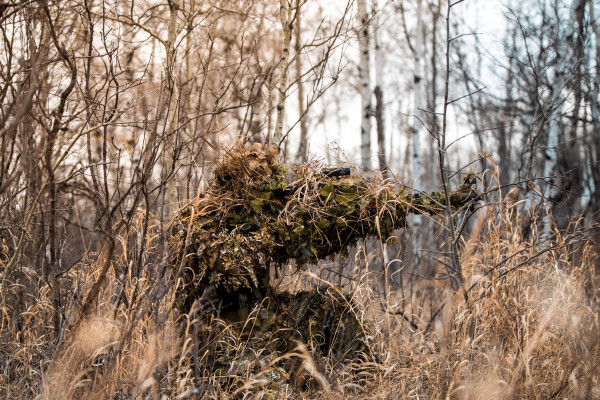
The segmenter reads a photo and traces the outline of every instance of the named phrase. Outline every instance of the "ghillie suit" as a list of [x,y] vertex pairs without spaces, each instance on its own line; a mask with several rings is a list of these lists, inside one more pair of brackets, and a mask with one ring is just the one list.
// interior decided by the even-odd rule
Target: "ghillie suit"
[[[350,169],[324,169],[306,165],[296,168],[293,182],[285,183],[286,168],[278,162],[276,149],[254,144],[251,148],[238,144],[222,157],[206,190],[178,215],[172,230],[175,255],[173,266],[183,283],[178,292],[178,306],[181,312],[188,312],[195,301],[218,303],[225,313],[247,310],[268,297],[276,304],[266,308],[267,317],[256,319],[260,326],[282,314],[282,310],[293,309],[294,302],[328,303],[320,299],[317,291],[294,295],[273,293],[270,283],[270,267],[277,269],[290,260],[295,260],[298,268],[336,254],[343,253],[359,239],[374,236],[385,242],[396,229],[404,227],[408,213],[436,215],[443,212],[446,201],[445,194],[413,195],[404,188],[378,177],[371,179],[359,176],[349,176]],[[469,178],[459,189],[450,194],[450,203],[454,209],[469,205],[479,197]],[[334,299],[345,307],[331,306],[326,320],[319,320],[324,324],[342,319],[342,313],[348,313],[356,320],[357,311],[350,297],[340,293]],[[303,324],[308,320],[319,319],[319,311],[311,311],[308,315],[299,317],[295,323]],[[332,341],[325,337],[326,351],[331,351]],[[273,322],[271,330],[280,330],[284,325]],[[361,336],[363,332],[356,332],[355,338]]]

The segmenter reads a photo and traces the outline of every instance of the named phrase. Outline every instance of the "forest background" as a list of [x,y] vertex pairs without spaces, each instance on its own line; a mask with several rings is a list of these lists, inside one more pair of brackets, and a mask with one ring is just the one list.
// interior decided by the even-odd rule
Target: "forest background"
[[[280,0],[52,1],[0,1],[0,145],[1,387],[7,398],[178,396],[312,396],[322,391],[330,396],[385,397],[390,389],[400,397],[462,398],[592,396],[597,392],[598,338],[596,283],[597,221],[600,202],[600,6],[591,0],[535,0],[477,4],[475,0],[341,1]],[[237,142],[276,145],[283,163],[348,166],[366,177],[395,179],[415,191],[432,192],[460,185],[462,173],[476,169],[484,202],[474,213],[463,210],[443,220],[412,217],[409,228],[398,232],[398,244],[365,241],[347,258],[313,266],[289,278],[303,288],[321,280],[349,287],[359,302],[383,304],[383,310],[369,312],[384,361],[364,378],[325,365],[312,375],[320,389],[286,387],[285,393],[251,377],[224,387],[215,376],[200,374],[169,309],[169,223],[177,211],[205,189],[217,159]],[[464,291],[478,292],[476,304],[460,301]],[[91,365],[111,348],[103,369]],[[59,375],[66,389],[54,387]],[[120,383],[107,385],[108,375]]]

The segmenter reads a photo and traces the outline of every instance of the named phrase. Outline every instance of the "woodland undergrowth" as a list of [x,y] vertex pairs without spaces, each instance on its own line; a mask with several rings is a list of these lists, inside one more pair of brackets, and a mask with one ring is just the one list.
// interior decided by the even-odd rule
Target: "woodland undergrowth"
[[[348,260],[350,279],[346,287],[364,311],[361,320],[369,328],[371,357],[335,364],[326,355],[316,353],[309,343],[299,343],[294,351],[274,358],[253,349],[247,335],[241,336],[215,314],[201,318],[193,314],[180,315],[174,305],[176,288],[167,266],[169,254],[159,224],[149,226],[145,256],[140,261],[131,256],[139,246],[143,218],[119,234],[119,249],[92,315],[81,317],[79,307],[101,271],[105,253],[93,254],[62,277],[62,312],[67,323],[57,336],[51,327],[55,304],[48,283],[23,266],[16,281],[5,282],[1,298],[0,391],[3,398],[74,399],[186,399],[190,398],[323,399],[502,399],[599,398],[600,349],[598,249],[591,231],[573,224],[569,232],[522,233],[524,220],[535,226],[523,204],[505,202],[477,210],[474,224],[461,243],[462,265],[467,282],[463,289],[450,280],[420,278],[411,291],[401,290],[395,276],[385,276],[380,260],[381,246],[359,243],[355,259]],[[316,279],[317,265],[284,278],[287,289]],[[217,343],[229,349],[229,366],[220,366],[210,351]],[[436,258],[441,271],[446,268],[443,256]],[[209,332],[200,342],[199,331]],[[403,303],[403,312],[394,311]],[[468,303],[462,291],[468,290]]]

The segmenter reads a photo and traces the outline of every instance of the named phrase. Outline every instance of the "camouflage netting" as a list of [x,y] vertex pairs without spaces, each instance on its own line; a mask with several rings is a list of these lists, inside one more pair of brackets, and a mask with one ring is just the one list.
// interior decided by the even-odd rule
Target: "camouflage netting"
[[[178,292],[178,306],[181,312],[188,312],[195,300],[206,297],[207,290],[219,302],[223,311],[248,310],[268,297],[279,311],[271,320],[279,321],[283,310],[308,304],[302,318],[290,320],[295,324],[307,324],[304,319],[319,320],[324,324],[343,319],[341,310],[352,310],[352,303],[346,296],[338,297],[338,303],[346,303],[346,308],[332,307],[324,321],[320,310],[328,309],[315,303],[329,304],[319,291],[293,295],[273,293],[270,284],[270,267],[280,268],[284,263],[295,260],[298,268],[336,254],[342,254],[360,238],[374,236],[385,242],[396,229],[404,227],[408,213],[417,213],[433,215],[442,214],[446,199],[444,194],[416,195],[410,193],[403,187],[377,176],[370,179],[359,176],[350,176],[349,168],[327,169],[311,164],[300,166],[292,171],[295,177],[286,183],[286,167],[278,162],[276,149],[255,144],[250,147],[238,144],[222,157],[206,190],[179,214],[173,226],[174,270],[183,279]],[[472,204],[479,196],[472,186],[474,179],[468,178],[459,189],[450,194],[451,205],[456,208]],[[277,322],[272,324],[270,331],[294,329]],[[346,320],[346,327],[361,326],[354,316],[354,322]],[[324,333],[324,342],[331,342],[331,337]],[[309,339],[302,332],[300,336],[304,341]],[[258,324],[264,324],[263,318],[257,318]],[[332,345],[326,345],[326,351],[332,351]],[[264,312],[275,312],[267,307]],[[316,328],[325,331],[324,325]]]

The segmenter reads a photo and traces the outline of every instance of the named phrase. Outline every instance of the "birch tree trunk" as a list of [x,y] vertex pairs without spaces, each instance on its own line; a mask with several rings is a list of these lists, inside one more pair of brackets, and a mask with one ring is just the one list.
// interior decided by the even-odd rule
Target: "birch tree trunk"
[[420,138],[421,124],[419,116],[421,106],[422,76],[423,33],[422,8],[422,0],[417,0],[417,19],[415,51],[414,83],[413,100],[413,108],[412,133],[413,144],[412,161],[414,188],[420,191],[422,176],[422,166],[420,150]]
[[300,5],[298,4],[296,8],[295,20],[296,24],[295,37],[295,63],[296,75],[298,90],[297,92],[298,96],[298,110],[300,118],[299,124],[300,126],[300,141],[298,150],[297,159],[300,163],[307,163],[307,128],[306,119],[304,116],[305,112],[304,97],[304,87],[301,79],[302,75],[302,64],[300,56],[300,52],[302,48],[301,41],[301,14]]
[[280,64],[279,96],[277,110],[276,125],[274,135],[274,142],[280,149],[283,139],[283,127],[285,112],[285,105],[287,94],[288,77],[289,69],[288,63],[289,57],[289,50],[291,39],[292,27],[293,23],[292,18],[292,7],[288,0],[280,0],[280,19],[283,31],[283,41],[282,54]]
[[[589,2],[589,16],[591,23],[590,22],[595,38],[595,78],[592,83],[593,87],[592,92],[591,110],[595,145],[595,158],[593,161],[597,162],[600,161],[600,21],[596,20],[593,2]],[[592,209],[596,210],[600,208],[600,168],[592,168],[592,176],[594,183],[594,201]]]
[[[192,86],[194,72],[193,72],[191,63],[192,53],[193,23],[192,19],[188,19],[186,23],[186,33],[187,35],[185,45],[185,75],[186,83],[188,86],[185,92],[185,118],[187,121],[187,130],[188,134],[187,138],[191,143],[190,154],[196,154],[195,147],[197,142],[194,137],[194,119],[192,113],[188,110],[193,110],[197,108],[193,106],[192,93]],[[192,178],[195,167],[194,163],[190,163],[183,175],[185,176],[185,199],[191,198]],[[190,2],[189,14],[194,15],[194,2]]]
[[[543,169],[543,176],[554,184],[554,179],[550,178],[557,164],[557,152],[558,138],[560,131],[559,119],[562,113],[562,102],[563,104],[562,92],[566,83],[566,75],[562,68],[563,64],[561,59],[557,64],[557,69],[556,73],[557,77],[552,89],[552,107],[554,107],[551,113],[548,132]],[[544,214],[542,221],[542,236],[547,239],[550,234],[552,222],[548,214]],[[546,185],[544,194],[546,198],[552,198],[556,197],[559,190],[556,186]],[[561,43],[557,50],[558,57],[565,54],[563,45]],[[559,43],[563,42],[559,32]]]
[[358,40],[360,54],[359,65],[359,75],[361,87],[361,108],[362,112],[361,133],[361,159],[362,165],[365,170],[371,169],[371,140],[370,136],[372,107],[371,102],[371,93],[369,47],[369,18],[366,0],[357,0],[358,15],[360,25],[359,27]]
[[379,168],[385,177],[388,178],[388,168],[386,160],[385,141],[385,131],[384,126],[385,122],[384,113],[384,97],[383,93],[384,81],[384,77],[383,66],[384,60],[381,47],[379,12],[377,8],[377,0],[373,0],[374,31],[375,51],[375,69],[376,77],[374,93],[376,101],[375,116],[377,127],[378,154]]
[[[439,132],[439,127],[438,114],[435,113],[437,100],[438,90],[437,84],[438,80],[438,63],[440,58],[438,52],[438,23],[441,17],[442,4],[442,0],[438,0],[430,5],[431,20],[431,51],[430,60],[431,76],[430,93],[426,108],[434,113],[430,116],[431,122],[431,132],[435,133]],[[437,186],[437,177],[436,154],[435,147],[436,143],[435,136],[431,134],[427,136],[426,144],[428,148],[427,167],[427,182],[432,188]]]
[[573,92],[574,102],[571,115],[571,125],[568,150],[566,159],[568,162],[566,171],[570,171],[572,186],[566,194],[567,198],[565,202],[567,204],[566,211],[569,216],[574,203],[575,210],[581,210],[582,204],[585,199],[583,192],[583,161],[580,154],[581,142],[582,137],[578,136],[582,116],[586,119],[586,106],[583,105],[584,99],[583,87],[584,77],[587,73],[586,68],[586,63],[585,44],[587,32],[585,17],[585,7],[587,0],[573,0],[572,19],[575,25],[575,33],[573,37],[572,45],[575,56],[575,64],[572,69],[575,75],[574,80],[571,87]]
[[166,188],[168,205],[167,210],[167,218],[172,217],[179,208],[178,201],[178,193],[176,175],[177,170],[175,153],[177,144],[177,137],[176,133],[178,120],[178,90],[175,75],[175,42],[177,34],[177,14],[180,7],[175,0],[169,0],[170,16],[168,27],[168,37],[166,53],[166,64],[165,68],[167,81],[168,105],[166,117],[167,150],[166,165],[170,175]]

